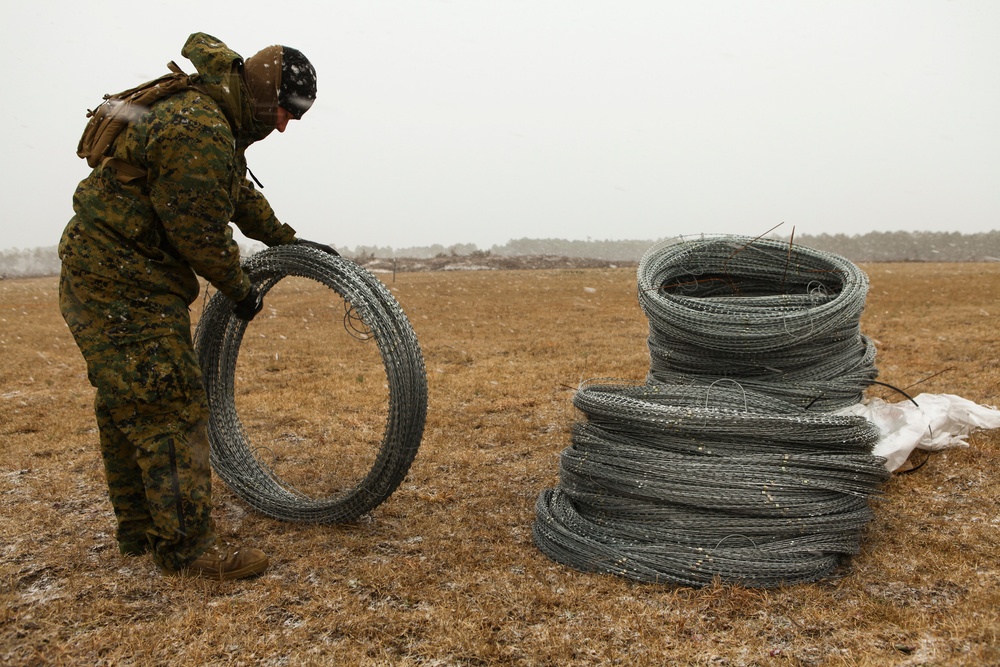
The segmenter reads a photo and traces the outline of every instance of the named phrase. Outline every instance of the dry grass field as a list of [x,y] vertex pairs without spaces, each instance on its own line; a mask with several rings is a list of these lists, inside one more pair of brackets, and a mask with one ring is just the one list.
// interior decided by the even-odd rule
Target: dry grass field
[[[424,440],[409,475],[389,500],[351,526],[305,525],[261,517],[217,479],[215,516],[225,538],[259,545],[272,556],[273,567],[257,580],[222,583],[161,577],[149,557],[124,558],[116,550],[84,364],[57,310],[55,277],[0,282],[0,665],[913,665],[999,665],[1000,657],[1000,430],[973,434],[968,446],[931,455],[923,468],[888,481],[860,552],[835,579],[767,591],[718,584],[702,589],[672,588],[577,571],[547,559],[531,542],[531,524],[539,491],[558,485],[558,457],[578,416],[570,401],[579,382],[596,376],[641,380],[647,370],[646,320],[637,304],[634,267],[547,270],[450,271],[380,274],[404,308],[421,342],[430,385]],[[248,429],[281,473],[317,495],[337,492],[337,481],[367,467],[384,425],[385,377],[372,346],[343,337],[342,313],[323,305],[328,289],[283,280],[247,332],[237,377],[237,404]],[[1000,405],[1000,264],[865,264],[872,285],[861,327],[877,342],[880,379],[910,392],[953,393],[983,404]],[[877,386],[871,393],[895,401],[894,392]]]

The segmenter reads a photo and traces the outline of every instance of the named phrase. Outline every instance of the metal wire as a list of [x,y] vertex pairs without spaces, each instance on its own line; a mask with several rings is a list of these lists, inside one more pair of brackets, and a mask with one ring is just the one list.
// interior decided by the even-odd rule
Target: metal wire
[[560,455],[560,487],[544,491],[538,498],[533,533],[536,545],[554,560],[587,571],[612,573],[643,581],[699,586],[718,580],[767,588],[822,579],[859,548],[861,531],[873,516],[869,503],[889,476],[884,460],[871,454],[880,434],[877,427],[861,417],[836,416],[826,412],[857,402],[876,376],[874,346],[860,331],[859,322],[867,292],[867,276],[844,258],[778,242],[740,237],[720,237],[655,246],[643,257],[638,270],[639,302],[650,321],[650,368],[645,385],[597,379],[580,385],[573,402],[586,418],[573,426],[571,445]]
[[688,382],[710,383],[721,378],[737,379],[745,387],[818,409],[833,410],[858,402],[877,375],[874,344],[861,334],[859,323],[868,290],[868,277],[853,263],[837,255],[779,241],[738,236],[724,236],[656,245],[644,254],[638,269],[638,301],[649,319],[650,381],[675,384],[685,375]]
[[814,581],[828,575],[839,564],[842,552],[855,552],[859,546],[839,540],[826,540],[820,535],[764,542],[737,533],[714,542],[689,543],[669,537],[634,533],[623,529],[622,524],[593,521],[579,511],[560,489],[543,490],[536,505],[537,518],[533,526],[533,537],[540,549],[552,559],[585,571],[615,574],[640,581],[702,587],[718,578],[724,582],[736,582],[749,587],[769,587]]
[[329,523],[352,521],[387,499],[405,476],[417,452],[422,437],[427,407],[427,380],[421,351],[413,330],[402,309],[382,283],[369,272],[349,260],[307,246],[284,245],[260,251],[244,261],[244,268],[252,283],[264,294],[287,275],[315,279],[345,299],[345,322],[357,336],[374,337],[387,377],[389,400],[387,421],[379,450],[371,469],[352,489],[330,498],[312,498],[280,478],[256,453],[234,405],[234,382],[237,358],[247,323],[232,315],[232,302],[217,292],[205,308],[196,330],[195,339],[211,409],[209,432],[212,466],[225,483],[238,495],[262,513],[278,519]]
[[612,439],[611,433],[633,439],[638,445],[695,455],[731,456],[749,453],[757,454],[806,452],[810,453],[869,454],[879,436],[878,428],[863,418],[807,411],[797,406],[731,383],[717,383],[711,386],[691,385],[635,385],[631,383],[596,380],[581,384],[572,401],[587,417],[587,422],[576,425],[579,431],[598,433],[598,437]]
[[587,418],[574,426],[572,443],[560,456],[560,487],[543,492],[537,503],[533,535],[537,546],[551,558],[582,570],[612,573],[644,581],[704,586],[715,578],[761,588],[816,580],[828,575],[845,556],[858,552],[861,530],[873,516],[867,502],[889,476],[882,459],[869,453],[879,434],[877,427],[863,418],[818,414],[736,386],[583,384],[573,402]]

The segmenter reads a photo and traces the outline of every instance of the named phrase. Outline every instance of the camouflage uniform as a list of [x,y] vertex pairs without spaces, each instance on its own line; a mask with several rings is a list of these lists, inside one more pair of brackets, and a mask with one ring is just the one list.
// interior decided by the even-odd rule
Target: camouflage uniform
[[114,145],[114,156],[146,170],[146,177],[124,183],[112,167],[98,167],[78,185],[74,198],[74,213],[58,245],[62,264],[59,307],[86,360],[90,382],[96,389],[95,410],[110,497],[117,517],[119,546],[123,553],[140,553],[151,546],[157,563],[173,570],[184,566],[216,541],[211,522],[211,477],[207,431],[208,406],[193,345],[188,308],[199,292],[197,273],[235,302],[251,291],[229,223],[234,222],[246,236],[273,245],[295,242],[295,231],[278,221],[267,200],[246,180],[245,148],[273,129],[258,122],[235,65],[240,57],[215,38],[199,33],[190,37],[182,52],[198,69],[200,86],[160,100],[123,132]]

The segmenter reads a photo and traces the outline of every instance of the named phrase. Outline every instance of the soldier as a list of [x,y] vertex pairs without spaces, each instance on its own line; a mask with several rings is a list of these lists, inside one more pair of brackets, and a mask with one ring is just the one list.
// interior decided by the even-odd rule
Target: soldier
[[195,85],[159,100],[128,124],[113,144],[113,154],[80,183],[74,195],[74,213],[61,238],[60,309],[87,363],[89,381],[96,388],[95,409],[110,499],[116,516],[118,547],[124,555],[150,553],[164,573],[233,580],[263,573],[269,558],[260,549],[228,547],[216,536],[211,519],[211,476],[207,430],[208,406],[193,345],[188,307],[199,294],[198,273],[232,301],[235,315],[250,321],[262,308],[262,298],[241,269],[239,250],[228,223],[233,222],[246,236],[269,245],[303,243],[336,254],[332,247],[296,238],[293,228],[279,222],[265,198],[246,178],[245,148],[307,112],[316,97],[316,70],[300,51],[284,46],[269,46],[246,61],[212,36],[197,32],[188,39],[181,53],[196,65]]

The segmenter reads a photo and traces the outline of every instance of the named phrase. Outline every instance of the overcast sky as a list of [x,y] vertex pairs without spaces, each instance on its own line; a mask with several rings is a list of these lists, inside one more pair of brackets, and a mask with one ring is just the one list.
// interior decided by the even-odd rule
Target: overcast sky
[[301,49],[318,68],[319,98],[305,118],[247,151],[249,162],[276,211],[304,237],[352,247],[474,243],[482,249],[518,238],[657,239],[698,232],[759,234],[782,222],[782,234],[858,233],[898,230],[981,232],[1000,229],[1000,2],[993,0],[726,1],[706,0],[319,0],[218,2],[37,0],[2,3],[2,33],[4,233],[0,249],[55,245],[71,212],[72,191],[89,170],[74,153],[87,113],[102,97],[163,74],[170,59],[191,71],[180,50],[190,32],[208,31],[245,56],[279,42]]

